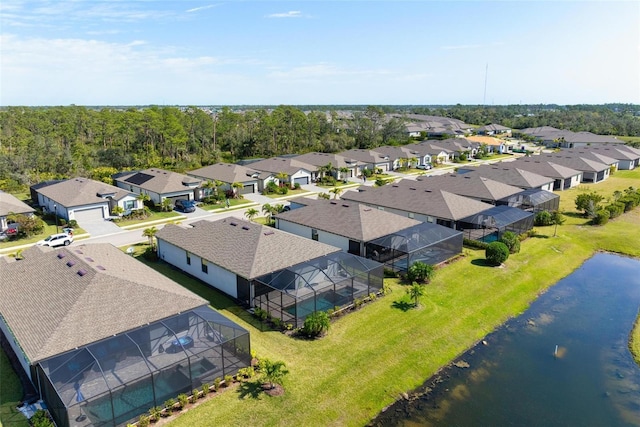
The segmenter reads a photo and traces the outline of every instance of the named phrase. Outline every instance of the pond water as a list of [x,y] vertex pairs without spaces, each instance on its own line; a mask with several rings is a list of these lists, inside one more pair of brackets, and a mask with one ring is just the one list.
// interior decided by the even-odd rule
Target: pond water
[[628,338],[640,306],[640,261],[610,254],[597,254],[571,275],[562,280],[534,302],[524,314],[510,321],[433,378],[407,400],[398,401],[370,423],[375,426],[600,426],[640,426],[640,368],[633,360],[628,347]]

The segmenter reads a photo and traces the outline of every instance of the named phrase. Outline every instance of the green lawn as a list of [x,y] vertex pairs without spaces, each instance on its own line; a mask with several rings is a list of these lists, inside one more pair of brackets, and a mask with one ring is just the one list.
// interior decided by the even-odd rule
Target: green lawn
[[29,425],[26,419],[21,413],[17,411],[16,407],[22,398],[22,389],[18,378],[15,374],[4,351],[0,350],[0,426],[9,427],[25,427]]
[[[203,204],[198,206],[203,209],[209,211],[226,208],[226,204],[223,200],[221,203],[213,204]],[[230,208],[234,208],[240,206],[253,203],[251,200],[245,199],[229,199]]]
[[[576,215],[570,216],[566,224],[559,227],[557,237],[553,237],[553,227],[537,228],[538,237],[524,240],[521,253],[510,256],[503,269],[484,266],[484,252],[466,249],[461,259],[439,270],[417,309],[402,310],[403,302],[408,302],[404,286],[394,280],[387,280],[394,292],[334,322],[327,336],[317,341],[297,340],[275,331],[263,331],[253,318],[220,293],[166,266],[154,263],[150,265],[209,300],[212,306],[250,331],[252,348],[260,356],[284,361],[291,373],[285,378],[285,395],[275,398],[231,391],[222,394],[185,413],[172,422],[171,426],[286,426],[293,425],[316,426],[363,426],[403,393],[419,386],[440,368],[480,340],[509,318],[521,314],[539,294],[577,268],[598,249],[640,257],[640,244],[629,236],[640,235],[640,207],[600,227],[587,226],[584,219]],[[605,183],[591,185],[596,191],[608,192],[640,184],[640,170],[628,173],[618,172]],[[576,212],[572,200],[581,189],[561,192],[562,208],[568,215]]]

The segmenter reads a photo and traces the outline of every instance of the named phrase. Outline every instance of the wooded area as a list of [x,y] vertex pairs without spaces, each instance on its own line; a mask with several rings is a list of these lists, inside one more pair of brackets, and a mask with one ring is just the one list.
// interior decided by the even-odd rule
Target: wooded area
[[[221,161],[233,162],[247,158],[311,152],[337,152],[353,148],[367,148],[413,142],[405,132],[406,119],[401,117],[389,118],[388,113],[414,113],[456,118],[473,125],[496,123],[515,129],[545,125],[575,131],[587,131],[605,135],[640,136],[640,105],[613,104],[600,106],[449,106],[330,106],[222,107],[212,114],[194,106],[180,108],[172,106],[128,107],[4,107],[0,111],[0,189],[13,192],[22,191],[28,186],[45,180],[84,176],[100,179],[116,171],[157,167],[183,172]],[[346,111],[352,114],[348,117],[340,113]]]

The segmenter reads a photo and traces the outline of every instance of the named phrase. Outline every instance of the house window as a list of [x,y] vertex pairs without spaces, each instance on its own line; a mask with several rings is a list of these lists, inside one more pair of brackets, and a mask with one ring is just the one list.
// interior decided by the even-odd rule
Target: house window
[[408,214],[408,218],[414,219],[415,216],[413,212],[409,212]]
[[186,263],[187,265],[191,265],[191,257],[189,252],[186,252]]
[[312,229],[311,236],[312,240],[318,241],[318,230],[316,229]]
[[129,210],[134,209],[135,205],[135,201],[133,200],[128,200],[124,202],[124,208],[125,210]]
[[384,207],[380,206],[378,206],[378,210],[384,211],[385,210]]
[[206,261],[205,260],[201,260],[201,269],[203,273],[208,274],[208,265]]

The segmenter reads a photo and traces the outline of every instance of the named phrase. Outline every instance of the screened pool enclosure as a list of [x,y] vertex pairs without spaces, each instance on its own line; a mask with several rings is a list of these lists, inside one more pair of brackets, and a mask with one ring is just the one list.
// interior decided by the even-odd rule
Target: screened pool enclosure
[[386,267],[395,271],[404,272],[415,262],[419,261],[432,265],[436,265],[460,253],[463,245],[463,236],[461,232],[441,225],[430,223],[422,223],[406,229],[377,239],[365,244],[366,257],[384,263]]
[[220,314],[206,307],[201,307],[178,315],[42,361],[35,366],[35,377],[41,392],[58,426],[115,426],[124,425],[155,406],[162,406],[165,401],[182,393],[187,393],[205,383],[212,384],[215,378],[237,373],[238,369],[249,365],[251,360],[249,333]]
[[474,240],[481,241],[489,243],[499,239],[504,232],[509,231],[513,232],[518,235],[533,229],[534,213],[504,205],[494,207],[472,216],[463,219],[459,221],[459,225],[464,231],[464,237]]
[[497,201],[497,205],[505,205],[536,213],[545,210],[550,212],[559,210],[560,196],[552,192],[539,189],[529,189]]
[[254,307],[264,309],[273,317],[296,328],[302,327],[307,316],[316,311],[324,311],[343,308],[351,304],[357,299],[382,290],[383,280],[383,264],[344,252],[337,252],[259,277],[254,280]]

